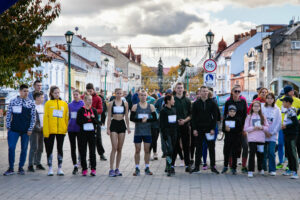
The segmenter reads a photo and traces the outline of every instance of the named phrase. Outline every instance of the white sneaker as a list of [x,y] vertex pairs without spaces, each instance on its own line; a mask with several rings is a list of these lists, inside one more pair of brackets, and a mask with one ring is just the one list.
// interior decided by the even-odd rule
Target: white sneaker
[[248,172],[248,178],[253,178],[253,172]]
[[237,161],[238,165],[242,165],[242,163],[241,158],[238,158]]
[[184,160],[181,160],[180,165],[180,167],[184,167],[185,165]]
[[276,172],[270,172],[269,175],[272,176],[276,176]]
[[60,176],[64,176],[64,173],[62,169],[60,168],[58,168],[57,175]]
[[53,176],[53,171],[52,167],[49,167],[48,174],[47,175],[49,176]]
[[258,173],[261,175],[264,175],[264,170],[262,170]]
[[291,177],[289,178],[294,179],[298,179],[299,177],[297,173],[295,172],[293,172]]

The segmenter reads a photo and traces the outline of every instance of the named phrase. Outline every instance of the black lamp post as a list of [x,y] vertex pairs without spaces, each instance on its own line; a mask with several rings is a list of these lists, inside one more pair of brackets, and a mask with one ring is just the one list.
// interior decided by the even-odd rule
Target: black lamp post
[[70,31],[67,31],[65,34],[65,38],[67,43],[68,49],[68,81],[69,97],[69,102],[73,101],[72,100],[71,89],[71,45],[73,38],[74,33]]
[[211,59],[211,45],[213,44],[214,38],[214,33],[211,32],[211,29],[206,35],[206,39],[209,46],[208,48],[209,54],[209,59]]

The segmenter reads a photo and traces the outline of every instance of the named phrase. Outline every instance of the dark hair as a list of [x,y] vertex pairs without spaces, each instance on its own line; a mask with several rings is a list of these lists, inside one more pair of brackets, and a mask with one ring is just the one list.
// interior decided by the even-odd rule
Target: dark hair
[[256,105],[256,103],[260,105],[260,109],[258,113],[260,117],[261,123],[261,125],[264,125],[265,118],[263,114],[262,115],[261,102],[259,101],[254,101],[252,104],[250,112],[250,115],[254,114],[253,113],[253,108],[255,103]]
[[[268,97],[269,96],[273,97],[271,98],[275,100],[273,102],[271,106],[272,107],[276,106],[275,105],[275,103],[276,99],[274,94],[272,93],[268,93],[266,96],[266,100]],[[268,106],[266,101],[265,106],[266,108]]]
[[38,83],[42,83],[41,80],[37,80],[35,81],[34,81],[33,85],[36,85]]
[[169,100],[170,101],[172,97],[172,95],[169,95],[169,94],[165,96],[164,99],[164,103],[167,104]]
[[206,89],[207,88],[208,90],[208,87],[204,85],[203,84],[200,88],[200,91],[202,89]]
[[51,86],[50,89],[49,95],[51,100],[54,100],[55,99],[52,94],[56,89],[59,89],[59,87],[55,86]]
[[28,89],[29,88],[28,85],[24,84],[22,84],[19,89],[19,90]]
[[86,90],[90,89],[94,89],[94,87],[92,83],[88,83],[86,86]]
[[34,92],[33,95],[34,100],[37,100],[35,99],[41,96],[43,96],[44,93],[41,91],[39,92]]
[[156,99],[158,99],[158,96],[156,94],[152,94],[151,96]]

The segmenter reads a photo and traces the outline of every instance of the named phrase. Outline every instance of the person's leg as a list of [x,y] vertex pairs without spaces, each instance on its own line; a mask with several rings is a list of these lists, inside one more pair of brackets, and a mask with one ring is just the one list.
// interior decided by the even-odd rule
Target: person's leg
[[87,151],[87,138],[86,133],[79,133],[79,135],[78,140],[80,145],[78,146],[79,148],[79,150],[81,162],[82,171],[88,170],[87,169],[86,153]]
[[37,147],[35,164],[37,165],[41,165],[41,159],[43,151],[43,142],[44,138],[43,136],[43,132],[41,131],[42,132],[38,132],[37,137]]
[[[269,146],[270,148],[269,142],[265,142],[264,148],[264,152],[263,155],[264,153],[262,168],[265,170],[263,171],[267,171],[268,169],[268,160],[270,163],[269,152],[270,154],[269,150]],[[270,169],[270,166],[269,167]]]
[[172,160],[172,164],[170,165],[174,166],[175,164],[175,160],[176,162],[177,155],[179,152],[180,150],[181,152],[180,143],[180,137],[176,137],[175,144],[175,148],[173,149]]
[[268,150],[269,166],[269,172],[276,172],[276,160],[275,162],[276,157],[275,156],[275,152],[276,142],[269,142]]
[[300,160],[300,136],[298,133],[296,141],[297,150],[298,160]]
[[195,150],[196,150],[195,139],[194,135],[191,133],[191,143],[190,150],[191,160],[194,160]]
[[184,160],[183,150],[182,145],[182,139],[179,140],[179,145],[178,154],[181,161]]
[[204,168],[206,164],[207,166],[207,153],[208,147],[207,142],[204,138],[203,142],[202,153],[203,162]]
[[125,133],[119,133],[118,136],[118,140],[117,151],[116,164],[116,168],[119,169],[120,165],[121,158],[122,154],[122,150],[125,138]]
[[184,158],[185,165],[186,167],[190,166],[190,139],[189,126],[187,125],[185,125],[181,127],[182,145],[183,146]]
[[144,142],[144,160],[147,168],[148,164],[149,166],[150,156],[150,147],[151,143],[148,143]]
[[230,148],[230,154],[228,155],[231,155],[232,161],[232,169],[236,170],[237,168],[237,159],[239,155],[239,150],[241,146],[241,135],[235,135],[234,137],[233,135],[232,142],[232,148]]
[[295,137],[291,138],[290,143],[289,141],[291,148],[291,154],[290,152],[291,158],[291,166],[289,163],[290,170],[294,172],[297,172],[298,168],[298,163],[297,148],[297,139],[298,138]]
[[91,170],[96,170],[96,142],[94,133],[91,133],[87,134],[87,141],[89,148],[89,158],[91,166]]
[[16,144],[17,144],[20,134],[16,132],[10,131],[8,131],[8,137],[7,137],[9,152],[8,150],[9,158],[9,167],[12,171],[14,169],[15,155]]
[[210,141],[206,140],[208,147],[209,151],[210,163],[211,169],[215,168],[215,163],[216,165],[215,160],[215,141],[213,140]]
[[115,159],[115,155],[117,151],[118,143],[118,134],[115,132],[111,132],[110,136],[111,142],[112,147],[110,157],[110,170],[113,170],[113,167]]
[[248,143],[247,136],[243,135],[242,136],[241,140],[242,142],[242,147],[243,151],[242,156],[242,167],[246,167],[247,163],[248,155],[248,150],[249,152],[248,147]]
[[284,138],[283,131],[281,130],[279,131],[278,144],[278,154],[279,164],[283,164],[284,160]]
[[48,138],[45,138],[46,147],[47,155],[47,163],[49,167],[52,167],[53,155],[53,149],[55,136],[54,134],[50,134]]
[[[256,152],[257,158],[257,166],[259,173],[263,168],[262,163],[263,165],[264,152],[258,151],[259,150],[258,147]],[[264,144],[260,143],[256,144],[259,145],[263,145],[264,148]],[[262,151],[264,150],[263,148]]]
[[134,157],[135,159],[135,163],[136,167],[139,167],[140,159],[141,144],[142,143],[135,143],[135,153]]
[[29,139],[30,147],[28,161],[28,167],[33,167],[33,164],[37,164],[35,162],[35,157],[37,156],[35,156],[37,149],[37,132],[32,132],[32,135],[29,136]]
[[162,155],[163,157],[166,153],[166,148],[164,140],[162,136],[161,130],[160,132],[160,136],[161,144],[161,148],[163,155]]
[[224,144],[223,149],[224,163],[224,167],[228,167],[229,160],[230,154],[232,143],[229,141],[233,139],[232,138],[231,139],[229,134],[225,134]]
[[71,155],[72,161],[74,166],[75,165],[77,164],[76,147],[76,133],[74,132],[69,132],[68,134],[70,143]]
[[199,169],[200,165],[200,161],[202,156],[202,153],[203,143],[205,135],[204,133],[200,133],[198,130],[198,136],[194,138],[196,138],[196,147],[195,162],[195,168]]
[[248,168],[249,172],[254,172],[255,166],[255,157],[257,149],[257,147],[255,146],[257,146],[255,142],[249,142],[249,147],[250,151],[248,164]]
[[57,148],[57,156],[58,164],[58,168],[61,168],[62,167],[63,157],[63,146],[65,135],[63,134],[56,134]]
[[106,152],[105,151],[103,147],[101,133],[101,127],[97,125],[96,134],[96,143],[97,151],[100,156],[104,156],[102,155]]
[[19,168],[23,168],[26,160],[28,146],[29,140],[29,135],[28,137],[27,133],[23,133],[22,135],[21,133],[21,150],[20,157]]

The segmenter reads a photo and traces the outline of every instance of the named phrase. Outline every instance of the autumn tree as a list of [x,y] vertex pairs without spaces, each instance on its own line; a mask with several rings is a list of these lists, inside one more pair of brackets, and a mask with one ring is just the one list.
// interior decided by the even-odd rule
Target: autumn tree
[[39,66],[43,62],[49,62],[51,59],[45,55],[46,50],[46,46],[41,46],[35,45],[36,40],[40,37],[47,28],[59,15],[61,10],[59,3],[56,3],[57,0],[47,0],[46,2],[41,0],[19,0],[17,3],[0,15],[0,86],[16,87],[19,84],[29,82],[32,76],[27,76],[28,74],[33,76],[32,68]]
[[157,82],[158,78],[156,73],[149,67],[145,65],[142,64],[142,73],[141,71],[142,79],[142,84],[144,88],[150,90],[148,91],[152,91],[156,89],[159,89]]

